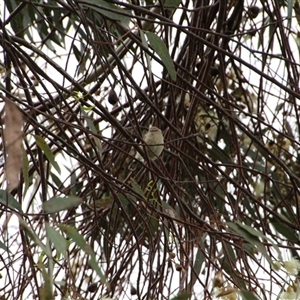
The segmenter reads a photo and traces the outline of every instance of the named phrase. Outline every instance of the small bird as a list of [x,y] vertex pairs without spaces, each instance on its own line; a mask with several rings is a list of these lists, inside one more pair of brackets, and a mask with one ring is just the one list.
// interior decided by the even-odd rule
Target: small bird
[[[164,148],[164,139],[162,133],[162,132],[159,128],[150,125],[149,130],[145,135],[143,139],[146,145],[143,146],[144,149],[146,149],[147,154],[149,158],[153,161],[157,159],[158,157],[162,152]],[[142,159],[141,155],[138,152],[136,157],[139,159]]]

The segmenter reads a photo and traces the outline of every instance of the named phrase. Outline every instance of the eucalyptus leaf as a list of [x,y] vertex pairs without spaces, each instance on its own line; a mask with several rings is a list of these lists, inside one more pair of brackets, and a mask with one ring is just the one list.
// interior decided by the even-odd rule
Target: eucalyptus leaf
[[100,278],[102,283],[105,284],[107,283],[107,279],[104,273],[101,269],[98,263],[94,254],[90,256],[89,264],[96,272]]
[[[149,74],[150,79],[152,79],[152,72],[150,56],[146,51],[145,54],[147,62]],[[140,30],[140,35],[143,46],[147,49],[148,49],[148,44],[146,40],[145,34],[144,34],[143,30]]]
[[78,233],[78,232],[74,227],[63,224],[58,224],[59,228],[71,239],[75,242],[76,245],[86,253],[90,255],[94,253],[93,252],[91,246],[86,243],[86,241],[83,236]]
[[274,227],[276,231],[286,238],[286,240],[290,243],[295,243],[300,244],[299,238],[291,228],[282,222],[279,221],[274,218],[270,218],[270,222]]
[[61,172],[60,168],[59,166],[55,159],[55,157],[50,148],[46,142],[41,136],[37,135],[33,136],[35,137],[36,143],[39,147],[44,153],[50,163],[56,170],[60,175]]
[[242,291],[237,291],[239,292],[237,293],[241,295],[243,300],[259,300],[259,298],[257,298],[254,294],[249,291],[245,290],[240,290]]
[[262,233],[251,227],[244,224],[242,224],[238,222],[237,223],[227,222],[227,225],[236,233],[252,245],[257,248],[257,249],[266,259],[270,264],[272,264],[272,260],[270,256],[268,254],[265,245],[261,242],[259,238],[268,239]]
[[29,161],[27,155],[25,151],[23,151],[23,158],[22,173],[25,186],[24,189],[24,194],[26,194],[26,192],[28,189],[30,185],[29,168]]
[[26,231],[27,235],[36,245],[40,247],[45,254],[49,257],[51,257],[51,252],[48,247],[44,244],[43,243],[36,234],[24,220],[20,217],[19,218],[19,222],[22,229]]
[[59,253],[65,254],[65,253],[67,250],[68,245],[67,241],[57,230],[52,227],[47,223],[46,224],[46,229],[48,237],[53,244],[56,249]]
[[133,177],[131,180],[131,185],[134,191],[138,194],[143,198],[147,198],[145,197],[145,193],[144,191],[141,187],[135,180]]
[[[128,27],[131,17],[124,15],[124,10],[114,4],[101,0],[86,0],[85,2],[81,4],[83,7],[87,7],[94,10],[98,12],[104,16],[113,20],[121,22],[123,26]],[[126,14],[131,14],[130,11],[127,11]]]
[[43,210],[47,213],[53,213],[72,208],[78,205],[82,202],[81,198],[73,196],[68,196],[70,197],[58,197],[52,198],[49,200],[43,203]]
[[6,251],[11,253],[11,252],[7,246],[1,241],[0,242],[0,248]]
[[163,5],[166,7],[168,7],[175,8],[179,6],[181,2],[181,0],[166,0],[165,4]]
[[145,33],[150,44],[154,50],[161,59],[168,71],[172,80],[176,81],[177,76],[175,67],[173,61],[165,44],[156,34],[149,31],[147,32],[145,32]]
[[16,210],[20,212],[23,212],[21,206],[17,200],[9,193],[5,190],[0,189],[0,202],[11,209]]

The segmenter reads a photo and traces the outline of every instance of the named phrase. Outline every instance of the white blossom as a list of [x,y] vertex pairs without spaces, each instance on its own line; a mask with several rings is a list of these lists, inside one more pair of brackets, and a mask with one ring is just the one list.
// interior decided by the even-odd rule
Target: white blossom
[[297,275],[300,270],[300,263],[298,259],[297,261],[297,259],[293,257],[290,261],[285,261],[283,262],[283,266],[288,273],[292,275]]
[[287,292],[283,292],[280,294],[280,298],[278,299],[283,300],[296,300],[300,299],[300,295],[293,291],[285,291]]

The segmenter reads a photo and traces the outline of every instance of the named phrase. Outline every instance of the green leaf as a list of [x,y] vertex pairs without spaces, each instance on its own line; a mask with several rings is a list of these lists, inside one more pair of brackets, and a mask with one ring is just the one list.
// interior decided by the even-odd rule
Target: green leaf
[[62,182],[60,178],[55,174],[52,172],[50,174],[51,178],[55,184],[58,189],[60,189],[64,187]]
[[57,4],[55,5],[59,6],[58,9],[54,9],[52,10],[53,14],[53,22],[54,26],[56,29],[56,34],[58,34],[62,44],[62,47],[66,48],[65,47],[65,40],[62,33],[64,32],[68,32],[63,23],[63,17],[66,12],[65,12],[63,7]]
[[[149,71],[150,78],[152,81],[152,74],[151,63],[150,56],[146,51],[145,54],[147,62],[147,68]],[[140,35],[143,46],[148,50],[148,44],[146,40],[144,32],[141,29],[140,31]]]
[[172,59],[165,44],[157,35],[153,33],[148,31],[149,32],[145,32],[145,33],[150,44],[154,50],[158,55],[161,59],[168,71],[172,80],[175,81],[177,76],[174,64]]
[[49,240],[51,241],[58,252],[63,254],[67,251],[68,245],[68,244],[65,238],[56,230],[47,223],[46,224],[46,229]]
[[288,10],[288,23],[287,25],[288,29],[291,29],[291,22],[293,14],[293,8],[295,1],[293,0],[288,0],[287,3],[288,1],[288,6],[287,4]]
[[186,300],[190,298],[191,297],[191,293],[187,292],[182,292],[180,293],[175,297],[170,300]]
[[173,7],[171,8],[175,7],[178,7],[180,5],[181,1],[182,0],[166,0],[165,5],[164,3],[164,7]]
[[73,240],[79,248],[83,250],[86,254],[90,255],[89,265],[96,271],[102,282],[104,285],[107,281],[105,276],[98,264],[94,253],[93,252],[92,248],[88,245],[83,237],[78,233],[76,229],[70,226],[62,224],[59,224],[59,228],[64,232],[65,232],[67,236]]
[[30,42],[34,43],[35,41],[35,40],[32,35],[32,28],[29,27],[28,24],[34,24],[36,19],[36,7],[32,5],[27,5],[26,7],[28,10],[28,14],[24,14],[23,23],[23,28],[26,28],[26,36],[29,38]]
[[22,228],[26,231],[27,235],[34,243],[40,247],[45,254],[49,257],[51,257],[51,252],[42,242],[35,233],[36,232],[32,231],[28,224],[20,217],[19,216],[19,221]]
[[200,241],[200,245],[197,251],[197,252],[194,264],[192,270],[193,268],[193,272],[191,274],[191,278],[189,283],[188,284],[188,289],[192,287],[195,283],[201,271],[203,263],[205,262],[205,257],[202,250],[203,249],[202,246],[206,247],[205,246],[204,240],[206,240],[206,233],[204,233],[201,238]]
[[[282,235],[287,239],[289,243],[295,243],[300,244],[299,238],[298,237],[293,230],[290,229],[292,228],[281,222],[273,218],[270,218],[270,222],[274,227],[276,231]],[[288,220],[287,221],[288,223]]]
[[79,205],[81,202],[82,201],[81,198],[73,196],[68,196],[70,197],[58,197],[52,198],[49,200],[43,203],[43,210],[47,213],[53,213],[72,208],[75,206]]
[[259,298],[257,298],[257,297],[253,295],[254,294],[246,290],[242,290],[237,293],[241,295],[243,300],[259,300]]
[[236,285],[240,287],[241,288],[246,288],[245,281],[244,279],[239,276],[236,272],[235,265],[237,259],[233,246],[228,243],[224,241],[222,244],[223,244],[224,257],[220,258],[220,263],[225,272],[229,275],[232,281],[236,283]]
[[131,185],[134,191],[138,194],[143,198],[145,199],[146,198],[145,195],[144,191],[140,186],[135,180],[136,179],[131,178]]
[[270,264],[272,264],[272,260],[268,254],[267,253],[265,246],[262,242],[260,242],[259,238],[267,239],[267,237],[265,236],[260,232],[256,230],[251,227],[244,224],[242,224],[238,222],[237,223],[227,222],[228,227],[230,227],[233,231],[239,235],[252,245],[256,247],[259,252],[263,255]]
[[70,183],[69,187],[71,187],[70,194],[72,195],[76,195],[78,191],[80,191],[83,185],[83,183],[82,182],[77,180],[77,178],[76,173],[72,171],[73,172],[69,172],[71,173],[70,179]]
[[[23,38],[25,33],[23,29],[27,27],[23,27],[24,21],[23,23],[24,17],[28,18],[28,12],[26,8],[28,6],[23,6],[23,9],[16,14],[14,16],[11,20],[10,22],[10,26],[17,36]],[[5,1],[5,4],[9,12],[12,13],[20,4],[20,2],[15,0],[11,0],[9,1]],[[28,24],[26,24],[28,27],[29,22]]]
[[220,146],[216,143],[214,141],[210,140],[209,143],[211,147],[210,149],[210,147],[206,149],[208,153],[218,160],[225,164],[231,164],[233,163],[231,158],[229,156],[227,152],[226,154],[226,151],[220,148]]
[[105,275],[99,266],[99,265],[96,259],[95,255],[91,255],[91,257],[89,261],[89,265],[94,269],[100,278],[102,283],[105,284],[107,283],[107,280]]
[[50,148],[45,141],[41,136],[35,135],[34,138],[35,136],[36,143],[39,147],[44,153],[50,163],[57,171],[60,175],[61,171],[60,168],[58,164],[55,160],[55,157]]
[[0,248],[6,251],[11,253],[11,252],[7,246],[2,242],[0,240]]
[[[263,240],[268,240],[280,256],[281,252],[278,247],[276,243],[275,245],[272,240],[263,234],[262,232],[255,229],[250,226],[243,224],[239,223],[239,227],[240,226],[245,230],[247,231],[252,235],[262,239]],[[263,246],[265,250],[265,246],[263,244]]]
[[27,152],[23,150],[23,162],[22,171],[24,183],[25,185],[24,190],[24,194],[26,194],[26,192],[28,189],[30,185],[29,174],[29,163],[28,158],[26,153]]
[[98,154],[101,160],[102,156],[102,143],[101,139],[100,139],[96,136],[98,133],[98,132],[92,120],[85,111],[85,110],[82,106],[82,112],[84,116],[88,126],[91,131],[94,135],[92,137],[96,145]]
[[199,248],[197,252],[193,268],[194,272],[199,275],[201,270],[201,268],[203,264],[205,261],[205,257],[201,248]]
[[78,48],[76,45],[77,44],[73,44],[72,46],[73,52],[78,63],[79,61],[80,63],[83,54]]
[[14,210],[16,210],[20,212],[23,212],[21,206],[17,200],[10,194],[5,190],[0,190],[0,203],[1,203],[10,208]]
[[[86,0],[85,3],[80,4],[84,7],[88,7],[93,10],[98,12],[104,16],[108,18],[113,20],[120,21],[123,26],[128,27],[128,26],[130,22],[131,18],[123,14],[124,10],[117,6],[111,3],[101,0]],[[126,11],[127,14],[130,14],[130,11]]]
[[93,253],[92,248],[88,245],[83,237],[79,234],[75,228],[67,225],[62,224],[58,224],[59,228],[71,239],[76,243],[76,245],[86,253],[90,255],[94,254]]

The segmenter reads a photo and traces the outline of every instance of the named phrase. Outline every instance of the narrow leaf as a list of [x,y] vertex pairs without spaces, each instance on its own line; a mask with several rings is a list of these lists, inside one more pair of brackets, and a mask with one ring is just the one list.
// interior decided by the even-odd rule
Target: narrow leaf
[[22,210],[21,206],[17,200],[10,194],[6,191],[4,190],[0,190],[0,203],[4,204],[4,205],[9,207],[10,208],[14,210],[16,209],[17,211],[22,212]]
[[67,250],[68,244],[65,238],[56,230],[47,223],[46,224],[46,228],[47,234],[50,240],[51,241],[58,252],[64,254]]
[[181,1],[182,0],[166,0],[165,5],[164,3],[164,7],[168,8],[169,7],[173,7],[171,8],[175,7],[178,7],[180,5]]
[[81,199],[81,198],[73,196],[68,196],[70,197],[60,197],[52,198],[49,200],[43,203],[43,210],[47,213],[53,213],[69,209],[80,204],[82,200]]
[[61,224],[59,224],[59,228],[70,238],[74,241],[77,245],[81,249],[86,253],[90,255],[93,254],[92,248],[88,245],[83,237],[79,234],[75,228],[67,225]]
[[237,260],[237,258],[233,246],[226,242],[223,242],[224,256],[224,257],[220,259],[220,262],[222,266],[222,268],[230,277],[232,281],[236,283],[236,285],[240,287],[241,288],[246,288],[246,285],[244,279],[239,276],[236,272],[234,263],[235,264]]
[[42,271],[42,274],[44,281],[43,285],[41,286],[39,290],[40,292],[40,299],[43,300],[54,300],[53,293],[52,285],[52,281],[50,275],[43,264],[40,264],[39,267]]
[[261,242],[260,241],[258,237],[262,237],[260,236],[264,234],[259,234],[258,231],[257,231],[252,228],[251,227],[252,230],[248,229],[250,228],[244,229],[246,228],[244,224],[237,223],[227,222],[227,225],[235,232],[249,243],[257,248],[257,250],[261,252],[261,253],[267,260],[272,265],[272,261],[270,257],[267,253],[266,249],[263,243]]
[[24,189],[24,193],[25,195],[30,185],[29,174],[29,163],[27,155],[25,150],[23,150],[23,162],[22,171],[24,183],[25,185]]
[[0,248],[6,251],[11,253],[11,252],[7,246],[2,242],[0,240]]
[[186,300],[190,299],[191,295],[191,293],[187,292],[182,292],[180,293],[175,297],[170,300]]
[[59,166],[57,162],[55,161],[55,157],[50,148],[43,138],[41,136],[35,135],[34,138],[35,136],[36,143],[39,147],[44,153],[50,163],[57,171],[60,174],[61,171]]
[[82,107],[82,112],[84,116],[88,126],[91,131],[94,135],[92,136],[97,148],[97,151],[101,160],[102,157],[102,141],[96,136],[98,133],[98,132],[92,120],[88,115]]
[[[104,16],[108,18],[114,20],[119,21],[121,22],[123,26],[128,27],[131,18],[122,14],[124,10],[111,3],[101,0],[87,0],[85,1],[87,2],[82,4],[83,7],[88,7],[98,12]],[[126,11],[127,14],[130,14],[130,11]]]
[[51,178],[58,189],[62,189],[64,186],[61,180],[55,173],[51,172],[50,174]]
[[99,266],[99,264],[97,263],[95,255],[93,255],[95,254],[91,255],[91,257],[89,261],[89,265],[94,269],[100,278],[102,283],[105,284],[107,283],[107,280],[105,275]]
[[[152,80],[152,75],[151,62],[149,54],[146,52],[145,51],[146,61],[147,59],[147,64],[148,68],[147,69],[149,70],[150,80]],[[148,44],[146,40],[144,32],[141,29],[140,31],[140,35],[143,46],[147,49],[148,49]]]
[[96,260],[95,254],[93,252],[92,248],[88,245],[83,237],[78,233],[76,229],[70,226],[62,224],[60,224],[59,227],[62,231],[66,233],[66,235],[74,241],[80,249],[82,249],[86,254],[90,255],[89,265],[96,271],[101,280],[104,285],[107,281],[106,278],[103,272],[100,268]]
[[41,248],[44,253],[49,257],[51,257],[52,254],[51,253],[48,249],[41,241],[35,233],[36,232],[32,231],[28,224],[20,217],[19,216],[19,221],[22,228],[23,229],[27,232],[27,236],[37,245]]
[[176,72],[174,64],[172,59],[165,44],[157,35],[149,31],[145,33],[147,37],[150,44],[161,59],[168,71],[172,80],[175,81],[176,79]]
[[257,297],[253,295],[254,294],[246,290],[242,290],[238,292],[242,297],[243,300],[259,300],[259,298],[257,298]]
[[145,198],[145,194],[143,189],[141,187],[135,180],[136,179],[131,178],[131,185],[134,191],[138,194],[143,198]]
[[196,257],[193,268],[194,272],[198,275],[199,275],[203,264],[205,261],[205,257],[201,248],[199,248],[197,252]]
[[298,237],[293,230],[290,229],[292,228],[286,225],[282,222],[277,221],[275,218],[270,218],[270,222],[274,227],[276,231],[282,235],[291,243],[295,243],[299,244],[300,242]]
[[[258,237],[258,238],[262,238],[263,240],[267,240],[272,244],[274,248],[280,256],[281,252],[277,244],[274,244],[272,240],[263,234],[262,232],[255,229],[250,226],[249,226],[245,224],[238,223],[238,225],[242,227],[243,229],[247,231],[251,234]],[[265,246],[263,246],[264,248],[265,250]]]

